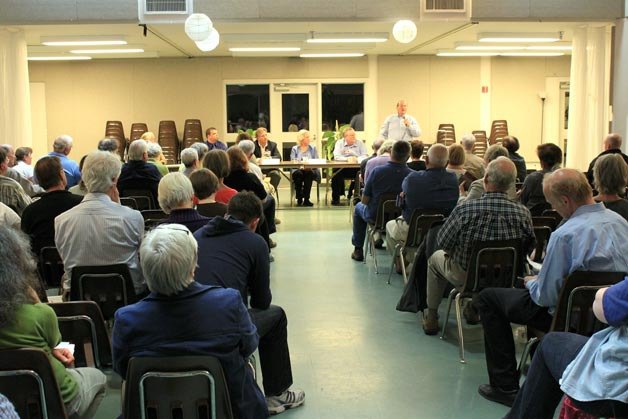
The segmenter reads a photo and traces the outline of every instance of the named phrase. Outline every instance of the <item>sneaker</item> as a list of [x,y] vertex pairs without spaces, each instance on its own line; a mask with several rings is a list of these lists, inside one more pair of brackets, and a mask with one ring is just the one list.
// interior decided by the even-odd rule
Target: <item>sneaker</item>
[[502,404],[507,406],[512,407],[516,398],[519,389],[505,390],[498,387],[494,387],[488,384],[483,384],[478,387],[478,393],[487,400]]
[[352,259],[358,261],[362,261],[364,260],[363,249],[361,248],[356,247],[352,253],[351,256]]
[[425,334],[428,335],[435,335],[438,333],[439,329],[438,316],[434,315],[430,315],[428,311],[423,314],[422,326]]
[[304,403],[305,395],[304,391],[300,390],[287,390],[277,396],[266,397],[266,401],[268,410],[271,415],[279,414],[285,411],[285,410],[301,406]]
[[303,206],[308,207],[312,207],[315,205],[312,202],[306,199],[306,200],[303,201]]
[[479,314],[470,301],[465,305],[465,306],[463,310],[463,315],[468,325],[476,325],[480,323],[480,318]]

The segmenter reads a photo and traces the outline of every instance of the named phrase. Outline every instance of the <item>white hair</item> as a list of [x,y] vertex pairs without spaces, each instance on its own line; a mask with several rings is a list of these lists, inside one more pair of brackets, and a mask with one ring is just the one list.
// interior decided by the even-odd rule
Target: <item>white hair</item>
[[189,178],[182,173],[176,172],[173,173],[169,173],[162,177],[158,186],[158,204],[165,213],[170,214],[173,210],[181,207],[185,204],[191,202],[194,194],[193,186]]
[[255,148],[255,145],[253,141],[249,140],[242,140],[236,145],[244,152],[248,159],[253,153]]
[[465,151],[472,151],[476,139],[474,135],[470,133],[467,133],[462,136],[461,141],[461,145],[464,147]]
[[162,150],[161,146],[157,143],[152,142],[148,142],[147,145],[147,153],[149,158],[157,158],[162,151]]
[[194,237],[185,226],[178,224],[163,224],[148,232],[140,247],[140,258],[142,270],[150,291],[169,296],[177,293],[183,290],[193,282],[193,274],[197,261],[198,246]]
[[105,151],[95,151],[87,155],[82,172],[82,180],[89,193],[107,193],[115,183],[121,172],[121,163],[119,157],[112,153]]
[[439,168],[445,168],[447,165],[449,157],[449,152],[448,148],[444,145],[439,143],[435,143],[428,148],[427,157],[430,165]]
[[73,145],[73,140],[71,136],[64,134],[56,138],[53,143],[53,150],[56,152],[62,152]]
[[196,142],[192,144],[191,143],[190,147],[196,150],[198,154],[200,160],[209,150],[208,146],[203,142]]
[[183,150],[182,150],[180,154],[181,160],[185,167],[191,167],[194,163],[194,162],[198,160],[198,153],[196,149],[190,147]]
[[385,153],[390,153],[396,141],[392,140],[385,140],[380,147],[377,152],[378,155],[381,155]]
[[508,157],[500,156],[493,160],[487,165],[485,177],[485,182],[494,186],[497,191],[506,192],[515,184],[517,171],[514,164]]
[[133,141],[129,146],[128,153],[128,161],[136,161],[143,160],[143,154],[148,152],[148,143],[144,140],[141,139]]

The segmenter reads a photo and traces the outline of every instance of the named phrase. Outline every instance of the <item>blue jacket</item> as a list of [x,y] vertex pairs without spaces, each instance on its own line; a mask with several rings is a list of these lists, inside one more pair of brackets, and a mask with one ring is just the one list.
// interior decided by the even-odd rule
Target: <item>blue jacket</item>
[[236,290],[207,286],[194,282],[175,296],[165,296],[153,293],[137,303],[120,308],[115,314],[115,321],[112,340],[114,369],[121,377],[126,378],[128,362],[131,357],[153,356],[208,355],[217,357],[221,362],[228,385],[233,410],[236,417],[243,418],[259,418],[268,416],[264,395],[255,382],[251,372],[245,361],[257,348],[259,339],[256,328],[251,321],[248,311],[242,302],[239,294]]

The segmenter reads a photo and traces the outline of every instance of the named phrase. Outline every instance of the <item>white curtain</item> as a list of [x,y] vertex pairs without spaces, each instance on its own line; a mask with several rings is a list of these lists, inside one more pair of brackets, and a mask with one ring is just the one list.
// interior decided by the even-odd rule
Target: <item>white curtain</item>
[[27,54],[27,47],[23,31],[17,29],[0,27],[0,143],[7,143],[17,146],[32,146],[31,109]]
[[580,170],[586,170],[590,161],[602,151],[602,143],[605,136],[608,132],[609,122],[610,57],[610,31],[608,26],[596,27],[589,25],[578,28],[574,31],[570,81],[569,117],[566,167],[574,168]]

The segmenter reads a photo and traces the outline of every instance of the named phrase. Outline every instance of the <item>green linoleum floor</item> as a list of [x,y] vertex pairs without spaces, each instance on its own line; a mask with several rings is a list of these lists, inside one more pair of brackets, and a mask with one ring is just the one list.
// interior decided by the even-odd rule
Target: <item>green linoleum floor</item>
[[[271,289],[273,293],[273,303],[284,307],[288,316],[289,339],[295,387],[302,388],[306,393],[305,406],[280,414],[283,419],[434,418],[501,418],[508,408],[484,400],[477,393],[478,385],[487,382],[481,330],[479,326],[464,326],[467,364],[459,364],[454,315],[450,318],[448,340],[423,335],[418,315],[396,311],[395,307],[402,291],[402,278],[394,273],[391,286],[386,283],[390,258],[385,250],[378,251],[380,274],[375,274],[370,258],[367,264],[351,261],[351,227],[347,207],[319,209],[315,208],[278,209],[277,216],[283,221],[273,238],[279,246],[272,251],[276,261],[271,266]],[[119,380],[114,377],[111,381],[112,388],[100,408],[97,418],[113,418],[119,410]]]

